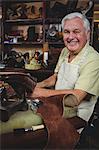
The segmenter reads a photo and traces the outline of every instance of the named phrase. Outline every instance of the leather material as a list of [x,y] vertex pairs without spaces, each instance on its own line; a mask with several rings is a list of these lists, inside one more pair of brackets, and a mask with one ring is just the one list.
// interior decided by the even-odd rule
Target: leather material
[[54,96],[46,98],[39,98],[42,102],[43,100],[43,105],[40,107],[39,108],[37,112],[41,115],[43,119],[47,129],[48,135],[48,141],[46,146],[45,149],[53,148],[62,149],[73,149],[77,143],[79,139],[79,135],[76,130],[70,123],[67,119],[63,117],[63,95],[59,95],[61,96]]

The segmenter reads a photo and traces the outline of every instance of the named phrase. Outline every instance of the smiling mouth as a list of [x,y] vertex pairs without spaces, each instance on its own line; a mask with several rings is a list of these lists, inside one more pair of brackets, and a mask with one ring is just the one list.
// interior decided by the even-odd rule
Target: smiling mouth
[[67,44],[69,44],[71,46],[75,46],[75,44],[76,44],[80,41],[72,39],[71,40],[67,40]]
[[67,40],[67,43],[76,43],[80,41],[72,39],[71,40]]
[[77,41],[73,41],[71,42],[67,42],[67,44],[71,45],[69,46],[74,46],[79,42]]

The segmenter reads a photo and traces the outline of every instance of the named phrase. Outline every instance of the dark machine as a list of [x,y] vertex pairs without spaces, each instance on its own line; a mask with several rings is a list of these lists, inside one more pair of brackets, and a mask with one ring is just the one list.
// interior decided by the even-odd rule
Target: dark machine
[[8,121],[11,115],[15,113],[15,112],[20,110],[24,111],[28,109],[28,105],[27,101],[26,96],[27,93],[32,92],[36,85],[36,78],[31,77],[29,74],[17,72],[0,72],[0,113],[1,113],[0,117],[1,121]]

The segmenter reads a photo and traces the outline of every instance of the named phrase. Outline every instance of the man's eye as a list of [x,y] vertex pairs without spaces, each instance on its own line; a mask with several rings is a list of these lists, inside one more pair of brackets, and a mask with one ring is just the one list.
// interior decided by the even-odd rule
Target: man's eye
[[64,29],[64,33],[67,34],[70,32],[66,30],[65,31]]
[[76,34],[80,33],[80,31],[78,30],[74,30],[75,35]]

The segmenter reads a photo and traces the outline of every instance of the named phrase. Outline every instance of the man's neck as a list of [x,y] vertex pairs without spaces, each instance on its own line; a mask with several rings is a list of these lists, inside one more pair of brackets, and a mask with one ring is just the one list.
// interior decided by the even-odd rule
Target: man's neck
[[68,61],[69,63],[79,54],[71,53],[70,53],[68,57]]

